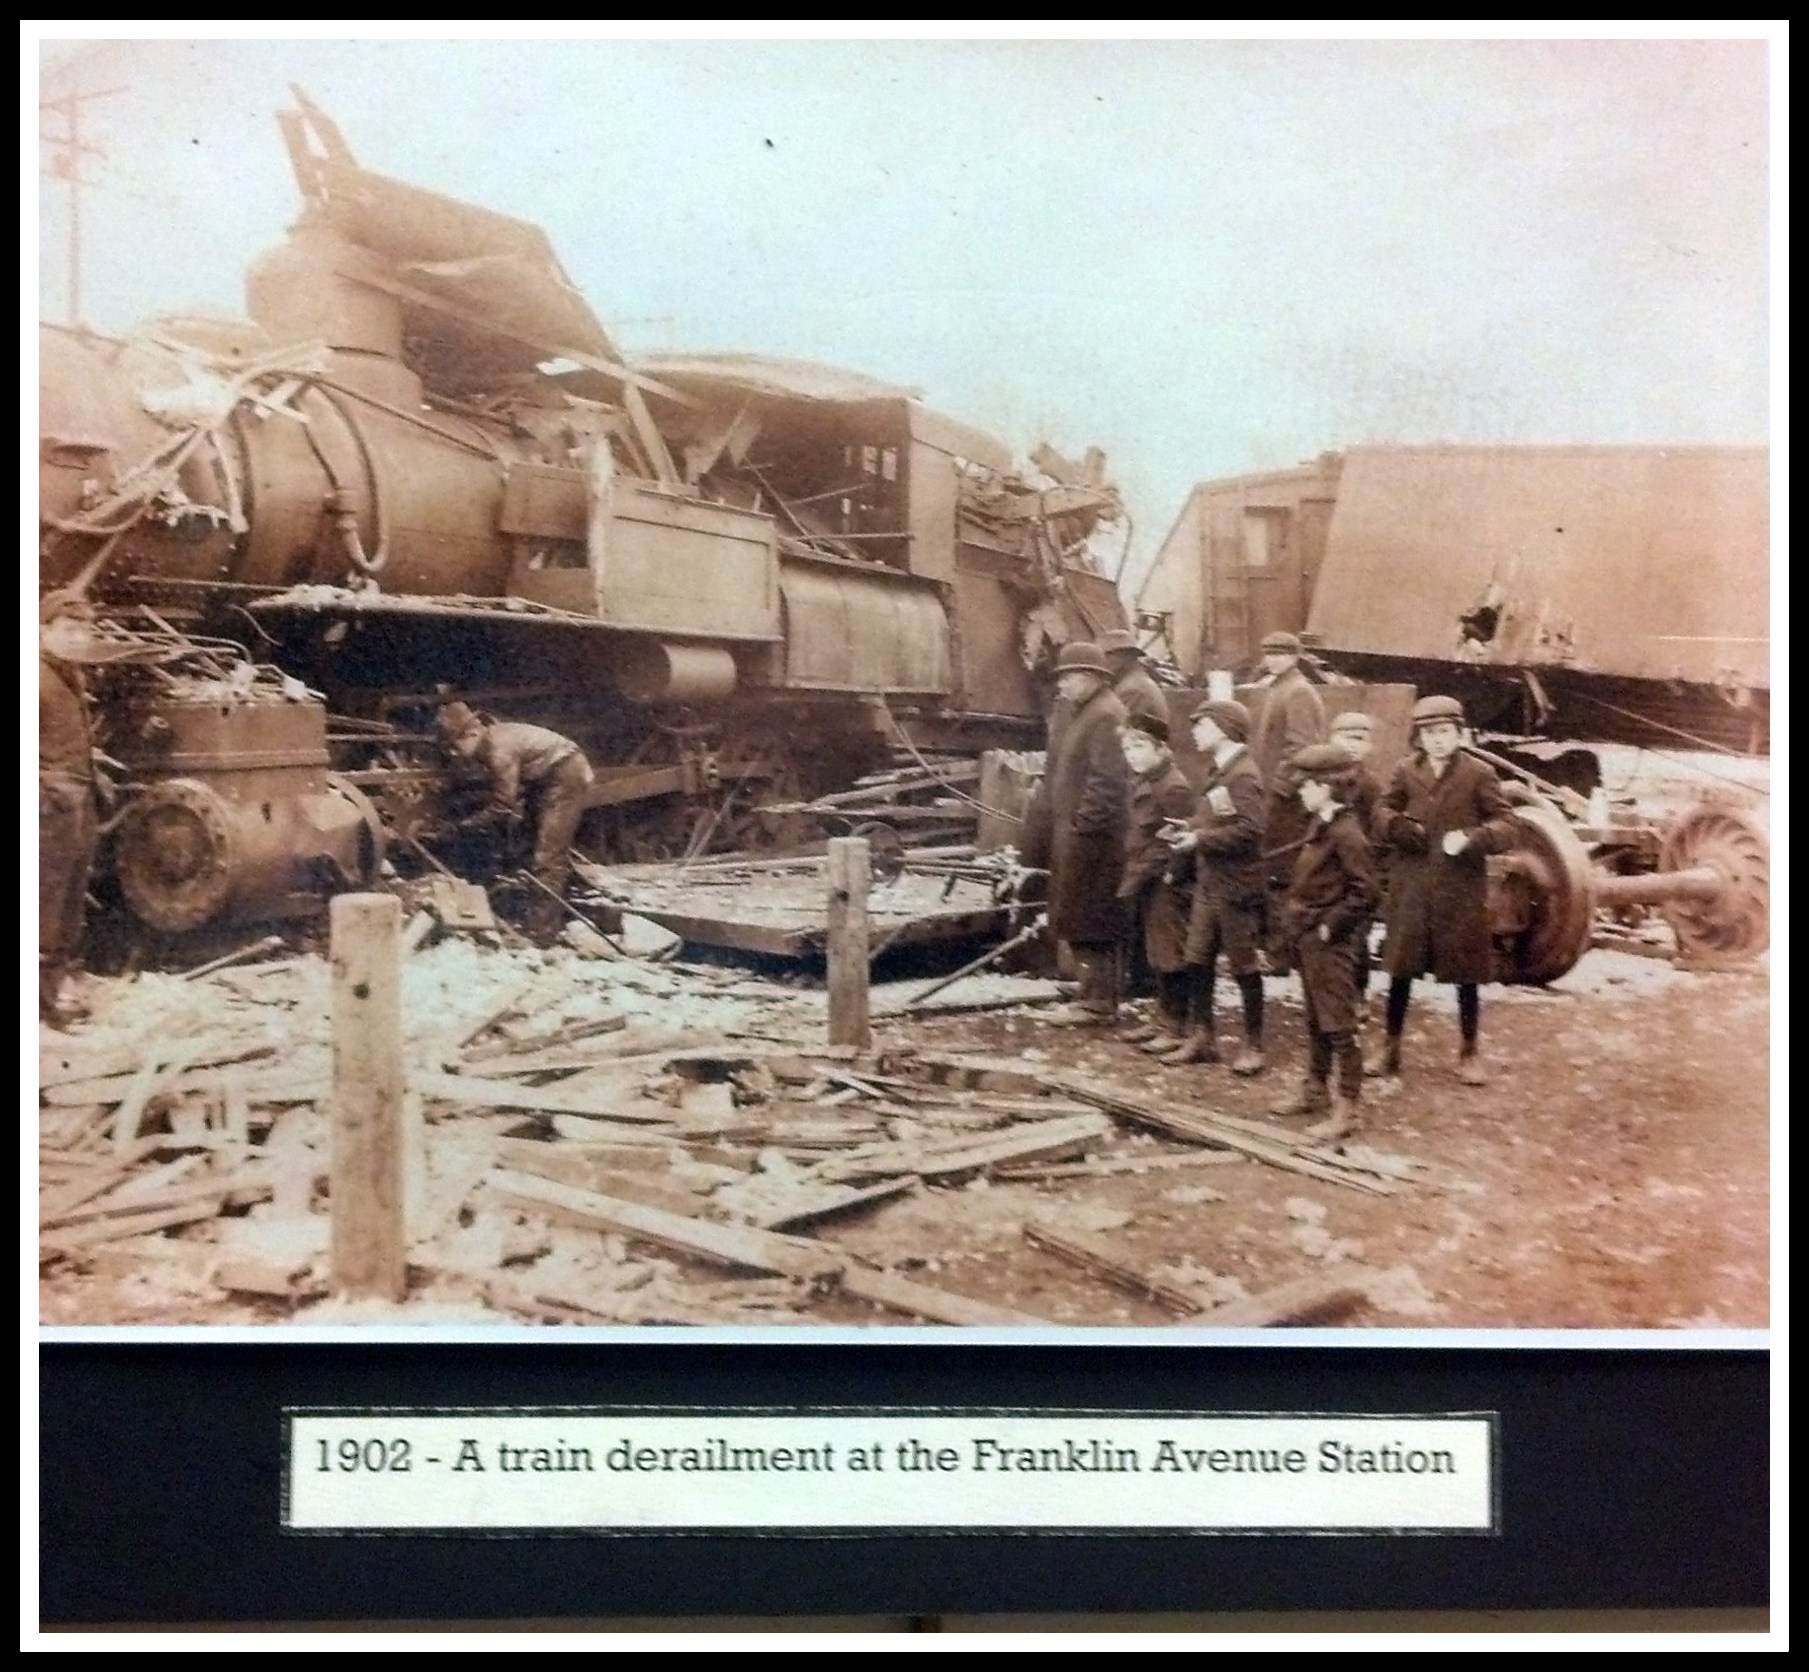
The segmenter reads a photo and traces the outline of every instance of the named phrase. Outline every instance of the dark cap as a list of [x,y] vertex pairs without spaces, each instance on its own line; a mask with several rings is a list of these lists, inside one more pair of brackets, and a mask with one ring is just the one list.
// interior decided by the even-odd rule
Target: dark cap
[[1262,654],[1279,653],[1298,655],[1303,651],[1302,640],[1292,632],[1276,631],[1266,635],[1261,642],[1261,650]]
[[481,726],[482,722],[476,712],[462,701],[455,700],[443,705],[436,718],[436,726],[440,735],[448,740],[455,739]]
[[1140,732],[1165,745],[1170,741],[1171,733],[1167,718],[1146,712],[1138,712],[1128,715],[1123,723],[1123,730]]
[[1334,736],[1340,733],[1368,737],[1374,734],[1374,722],[1371,716],[1361,711],[1344,711],[1335,716],[1330,723],[1329,732]]
[[1109,677],[1111,671],[1098,645],[1087,641],[1076,641],[1062,646],[1055,665],[1056,674],[1081,671]]
[[1336,743],[1310,745],[1295,752],[1287,762],[1296,783],[1311,779],[1323,782],[1329,779],[1337,779],[1348,773],[1356,763],[1354,757]]
[[1446,722],[1462,725],[1465,718],[1463,709],[1458,699],[1442,695],[1434,695],[1421,698],[1415,703],[1410,715],[1412,727],[1416,729],[1424,725]]
[[1249,710],[1241,703],[1227,698],[1202,702],[1189,715],[1189,723],[1203,717],[1210,718],[1228,738],[1238,742],[1248,741],[1250,719]]
[[1139,650],[1136,635],[1127,629],[1114,629],[1102,635],[1098,641],[1098,648],[1108,656],[1128,652],[1135,653]]

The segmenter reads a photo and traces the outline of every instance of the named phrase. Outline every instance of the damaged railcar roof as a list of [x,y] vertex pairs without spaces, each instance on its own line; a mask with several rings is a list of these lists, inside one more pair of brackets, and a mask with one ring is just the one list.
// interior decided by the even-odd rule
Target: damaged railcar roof
[[697,396],[849,406],[896,401],[908,405],[913,436],[943,451],[1002,473],[1012,468],[1011,450],[993,435],[923,405],[920,391],[842,368],[796,359],[751,354],[703,352],[653,355],[636,362],[639,370],[649,377]]

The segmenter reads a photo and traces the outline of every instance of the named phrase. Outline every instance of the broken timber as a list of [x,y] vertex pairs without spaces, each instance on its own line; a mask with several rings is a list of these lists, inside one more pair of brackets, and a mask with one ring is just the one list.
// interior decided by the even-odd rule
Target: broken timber
[[530,1174],[499,1170],[491,1174],[487,1188],[512,1205],[566,1222],[633,1237],[666,1250],[726,1266],[815,1281],[836,1281],[846,1292],[884,1307],[940,1323],[1036,1326],[1044,1320],[947,1293],[868,1267],[857,1259],[809,1240],[742,1226],[718,1225],[551,1183]]
[[1334,1321],[1344,1317],[1369,1300],[1369,1283],[1376,1274],[1363,1268],[1348,1267],[1295,1280],[1247,1299],[1231,1302],[1201,1313],[1189,1321],[1204,1327],[1269,1327]]
[[1022,1230],[1027,1241],[1139,1297],[1148,1299],[1179,1315],[1193,1317],[1205,1308],[1201,1297],[1186,1288],[1144,1271],[1122,1258],[1098,1240],[1035,1221],[1026,1222]]
[[1379,1195],[1395,1194],[1397,1187],[1393,1180],[1369,1175],[1366,1171],[1333,1164],[1333,1152],[1317,1149],[1313,1152],[1326,1159],[1311,1160],[1270,1140],[1259,1139],[1209,1114],[1183,1115],[1149,1106],[1090,1080],[1066,1076],[1044,1076],[1041,1083],[1072,1098],[1090,1103],[1120,1121],[1153,1129],[1188,1142],[1235,1150],[1281,1169]]

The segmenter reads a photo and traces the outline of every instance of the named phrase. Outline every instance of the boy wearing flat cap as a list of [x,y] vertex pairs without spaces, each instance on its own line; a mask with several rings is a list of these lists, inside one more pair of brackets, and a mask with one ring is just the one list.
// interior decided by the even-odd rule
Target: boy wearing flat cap
[[1140,1044],[1151,1054],[1181,1045],[1187,1030],[1188,981],[1184,958],[1191,888],[1171,875],[1174,858],[1162,835],[1164,827],[1179,828],[1193,808],[1194,792],[1172,758],[1167,720],[1147,713],[1128,715],[1120,734],[1121,748],[1130,771],[1124,869],[1117,895],[1134,911],[1146,963],[1155,976],[1158,994],[1155,1019],[1120,1034],[1127,1043]]
[[[1377,849],[1373,835],[1374,819],[1385,787],[1368,763],[1374,744],[1374,722],[1367,713],[1352,710],[1334,715],[1330,727],[1330,742],[1344,749],[1354,759],[1350,777],[1348,803],[1362,830],[1370,839],[1380,897],[1385,901],[1388,889],[1387,850]],[[1357,991],[1360,1006],[1367,992],[1372,964],[1369,941],[1374,918],[1365,923],[1358,938]]]
[[[1355,1038],[1357,1015],[1357,942],[1376,906],[1377,892],[1369,844],[1349,803],[1354,761],[1341,747],[1328,743],[1301,750],[1291,758],[1298,798],[1310,821],[1306,837],[1295,859],[1283,909],[1283,930],[1300,973],[1309,1042],[1308,1062],[1300,1090],[1271,1107],[1276,1115],[1322,1114],[1308,1134],[1331,1143],[1354,1132],[1363,1074],[1361,1053]],[[1336,1064],[1337,1084],[1327,1085]]]
[[1208,763],[1189,828],[1167,838],[1176,857],[1192,867],[1193,886],[1184,956],[1190,982],[1190,1027],[1187,1039],[1162,1057],[1171,1064],[1219,1062],[1214,1018],[1217,965],[1221,956],[1240,989],[1246,1043],[1230,1064],[1233,1073],[1246,1077],[1262,1072],[1263,990],[1259,956],[1264,912],[1263,832],[1265,815],[1263,786],[1245,745],[1249,724],[1248,711],[1236,701],[1208,701],[1195,709],[1190,719],[1193,741]]
[[1480,984],[1492,978],[1493,951],[1487,904],[1486,856],[1512,846],[1511,808],[1492,767],[1461,750],[1464,710],[1453,697],[1431,696],[1420,699],[1410,713],[1416,752],[1399,764],[1375,814],[1373,833],[1389,849],[1390,885],[1382,963],[1390,979],[1382,1073],[1387,1081],[1398,1081],[1403,1030],[1414,978],[1425,975],[1457,986],[1461,1045],[1456,1077],[1465,1085],[1480,1086],[1487,1081],[1478,1053]]

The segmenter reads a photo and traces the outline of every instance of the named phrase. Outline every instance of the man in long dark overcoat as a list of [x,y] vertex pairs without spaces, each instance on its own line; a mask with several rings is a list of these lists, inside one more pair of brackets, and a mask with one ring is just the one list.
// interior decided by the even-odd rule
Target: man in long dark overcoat
[[1487,903],[1486,855],[1512,847],[1511,806],[1492,767],[1460,750],[1464,711],[1453,697],[1422,697],[1411,714],[1415,752],[1399,764],[1375,814],[1373,836],[1390,850],[1390,878],[1382,965],[1389,978],[1383,1075],[1398,1078],[1402,1035],[1413,979],[1425,975],[1457,986],[1461,1043],[1457,1077],[1467,1086],[1487,1083],[1478,1054],[1479,986],[1492,978],[1492,945]]
[[1119,738],[1125,710],[1110,689],[1111,670],[1096,645],[1080,641],[1063,647],[1056,664],[1057,694],[1070,707],[1050,750],[1044,778],[1027,819],[1026,852],[1047,855],[1049,874],[1048,918],[1051,934],[1068,945],[1080,972],[1080,995],[1074,1020],[1103,1023],[1116,1017],[1119,995],[1119,967],[1127,912],[1116,891],[1122,875],[1128,772]]
[[1326,713],[1319,691],[1300,668],[1303,647],[1297,635],[1285,632],[1267,634],[1261,645],[1264,676],[1260,686],[1262,694],[1247,745],[1268,793],[1275,797],[1284,764],[1303,748],[1327,741]]
[[1102,635],[1099,645],[1112,672],[1112,690],[1130,718],[1141,717],[1168,722],[1168,708],[1162,688],[1150,673],[1139,650],[1135,634],[1128,630],[1116,629]]

